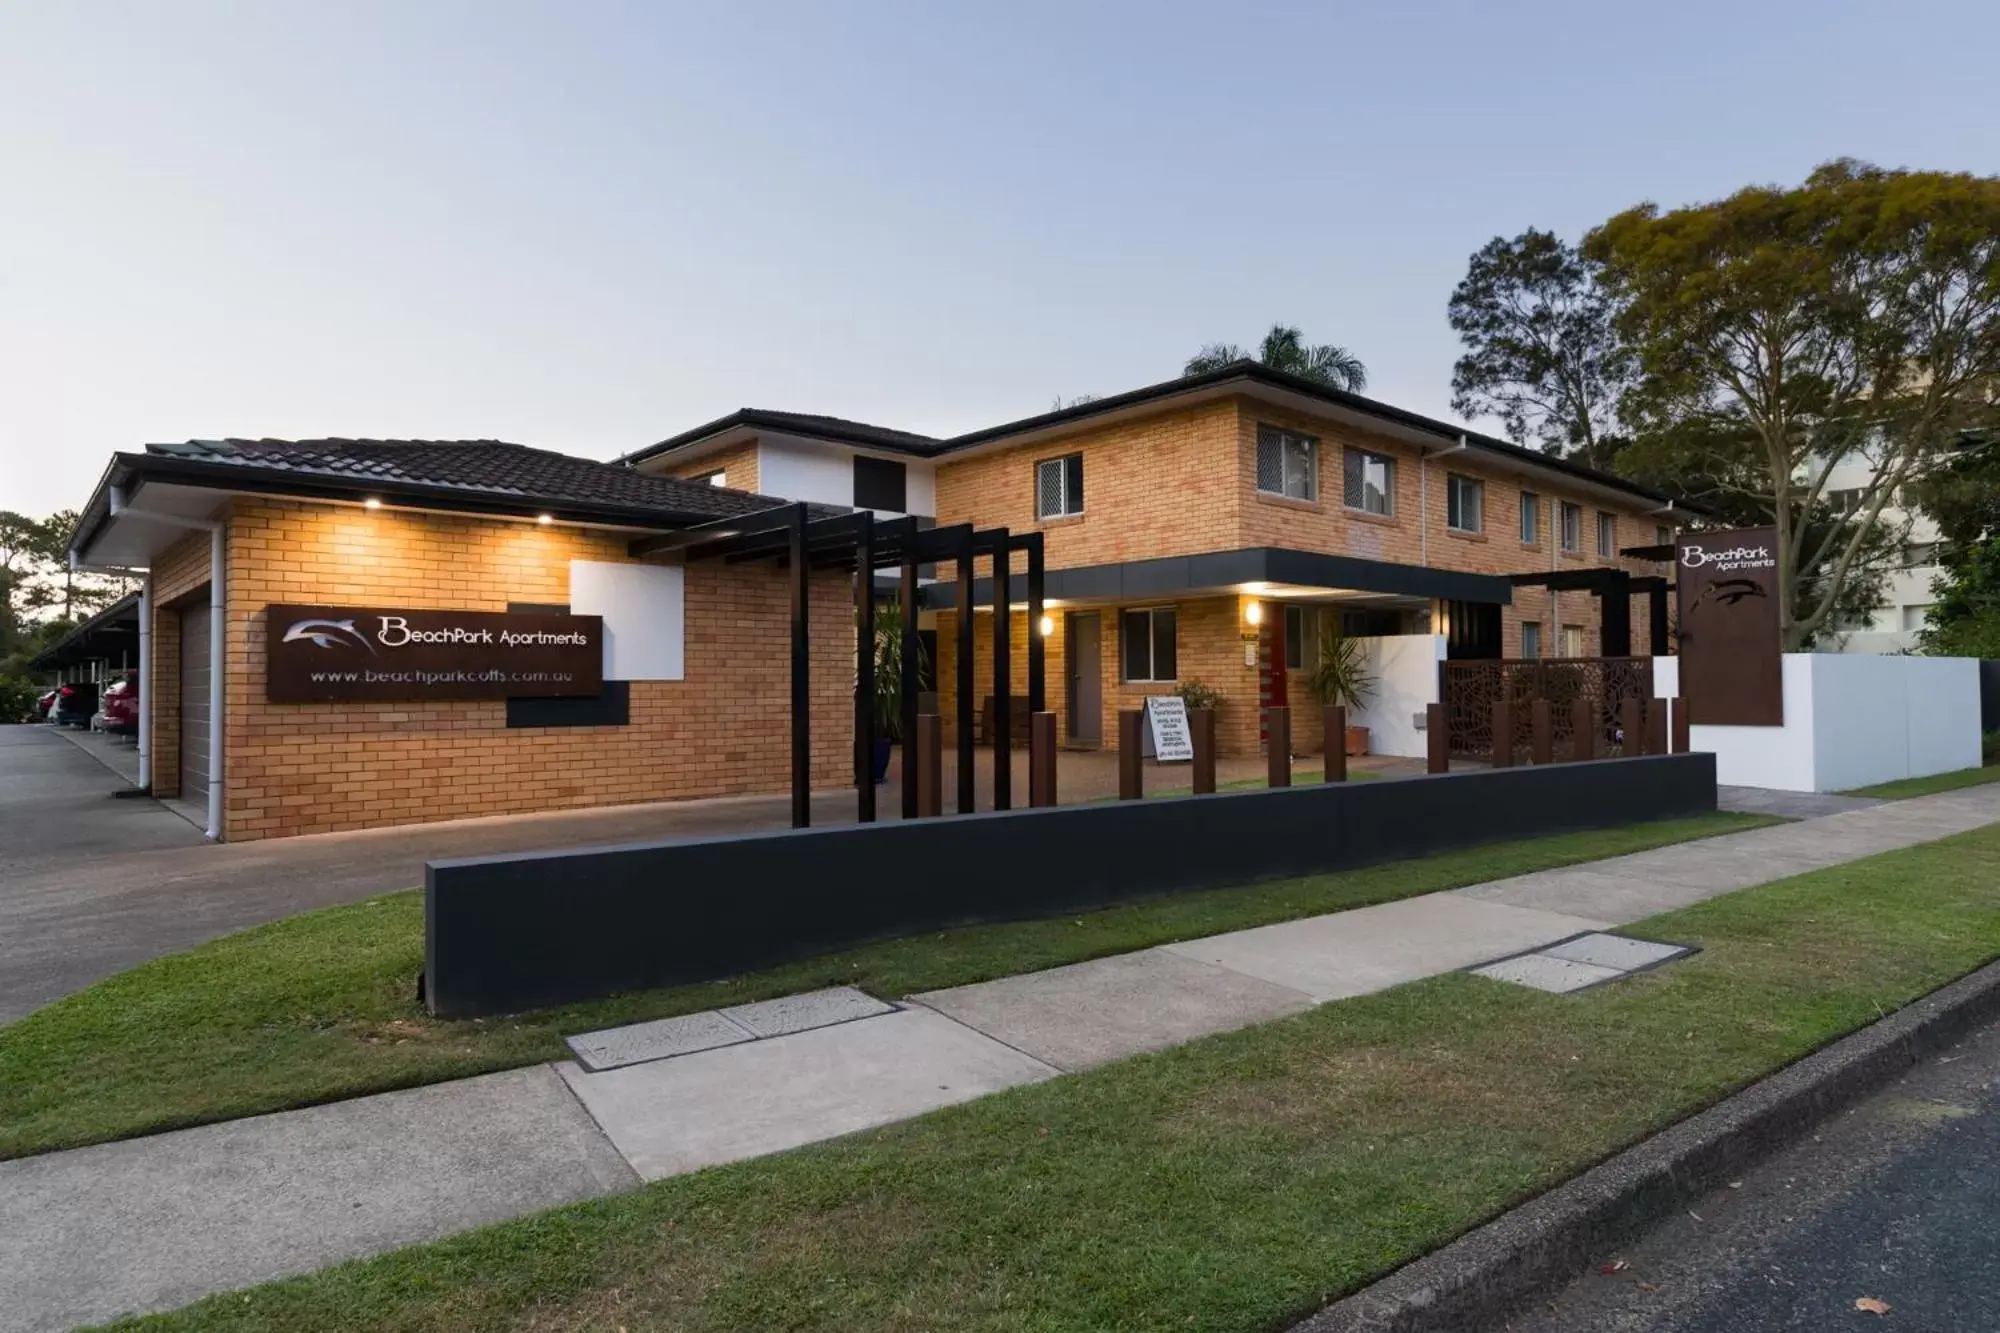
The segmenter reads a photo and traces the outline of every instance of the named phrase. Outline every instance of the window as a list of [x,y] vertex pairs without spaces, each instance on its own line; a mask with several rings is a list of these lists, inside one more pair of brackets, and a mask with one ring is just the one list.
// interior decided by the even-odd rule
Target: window
[[1317,500],[1317,440],[1311,436],[1260,424],[1258,431],[1257,454],[1257,488],[1261,492],[1307,501]]
[[1525,544],[1534,545],[1539,543],[1539,535],[1541,523],[1540,510],[1540,498],[1536,493],[1523,490],[1520,494],[1519,519],[1520,540]]
[[1539,622],[1529,621],[1521,625],[1521,657],[1530,661],[1541,657],[1541,626]]
[[1917,568],[1937,563],[1939,547],[1937,543],[1918,543],[1904,546],[1901,563],[1903,568]]
[[1564,502],[1560,506],[1561,528],[1561,549],[1566,552],[1575,553],[1581,550],[1581,527],[1582,509],[1580,505]]
[[1933,608],[1931,604],[1905,606],[1901,608],[1901,626],[1904,631],[1920,631],[1925,627],[1926,619]]
[[712,472],[700,475],[690,479],[698,484],[705,483],[715,487],[726,487],[725,471],[719,469]]
[[1389,456],[1350,448],[1343,452],[1344,484],[1344,503],[1349,508],[1385,516],[1393,514],[1394,462]]
[[1286,605],[1284,610],[1286,666],[1288,670],[1306,670],[1312,659],[1318,619],[1315,608],[1297,605]]
[[1038,461],[1035,466],[1036,518],[1042,519],[1081,514],[1083,510],[1083,460],[1080,452],[1060,457]]
[[1671,526],[1659,523],[1656,527],[1656,545],[1669,546],[1674,543],[1674,534]]
[[1124,680],[1131,682],[1169,682],[1176,679],[1176,612],[1171,607],[1123,612],[1121,616],[1123,648]]
[[1607,557],[1615,555],[1617,542],[1616,527],[1616,519],[1614,515],[1600,511],[1597,515],[1597,534],[1596,539],[1597,555]]
[[900,513],[907,513],[907,467],[902,461],[857,455],[852,460],[854,504],[859,508]]
[[1866,488],[1846,488],[1826,491],[1826,501],[1837,516],[1848,516],[1860,512],[1864,507]]
[[1570,658],[1582,658],[1585,654],[1583,627],[1578,625],[1563,625],[1562,630],[1562,647],[1564,656]]
[[1450,529],[1467,533],[1480,533],[1483,528],[1483,481],[1455,474],[1447,474],[1447,525]]

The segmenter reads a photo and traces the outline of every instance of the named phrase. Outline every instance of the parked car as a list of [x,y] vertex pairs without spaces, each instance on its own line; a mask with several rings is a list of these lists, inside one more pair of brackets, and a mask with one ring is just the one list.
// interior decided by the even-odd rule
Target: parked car
[[103,693],[97,726],[105,732],[122,735],[136,734],[138,723],[139,682],[136,674],[127,674],[106,688]]
[[57,696],[48,719],[53,723],[81,728],[87,728],[96,709],[99,693],[98,686],[91,682],[74,682],[57,686]]
[[37,698],[35,705],[36,716],[42,720],[48,720],[58,695],[58,687],[51,687]]

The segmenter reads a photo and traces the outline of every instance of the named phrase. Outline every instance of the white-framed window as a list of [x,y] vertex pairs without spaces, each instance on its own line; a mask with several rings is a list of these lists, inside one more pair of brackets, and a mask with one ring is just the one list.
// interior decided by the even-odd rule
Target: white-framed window
[[1286,605],[1284,609],[1286,668],[1290,670],[1306,670],[1312,659],[1318,626],[1318,613],[1316,608],[1302,605]]
[[1177,679],[1177,616],[1174,607],[1122,611],[1120,615],[1123,679],[1129,682],[1171,682]]
[[1083,510],[1083,458],[1081,452],[1038,461],[1035,466],[1036,518],[1043,519],[1081,514]]
[[1260,492],[1306,501],[1317,501],[1317,465],[1318,441],[1309,435],[1268,425],[1259,425],[1257,441],[1257,487]]
[[1345,507],[1384,516],[1392,515],[1394,511],[1394,460],[1386,455],[1348,447],[1343,452],[1343,497]]
[[1582,658],[1585,654],[1584,628],[1579,625],[1563,625],[1562,630],[1562,642],[1563,656],[1569,658]]
[[1523,490],[1520,494],[1519,517],[1519,534],[1522,544],[1538,545],[1541,526],[1541,501],[1538,493]]
[[1541,624],[1535,621],[1524,621],[1521,627],[1521,658],[1532,660],[1540,658],[1542,654],[1541,635]]
[[1447,526],[1452,530],[1468,533],[1480,533],[1483,529],[1483,481],[1458,474],[1447,474]]
[[714,487],[726,487],[726,475],[724,469],[718,469],[711,472],[700,475],[690,479],[698,484],[705,483]]
[[1580,505],[1568,502],[1562,502],[1560,508],[1561,532],[1561,549],[1566,552],[1576,553],[1581,551],[1581,533],[1582,509]]
[[1597,555],[1605,557],[1615,556],[1617,543],[1615,515],[1601,511],[1596,515],[1596,527]]
[[1924,629],[1929,614],[1933,608],[1932,604],[1905,605],[1900,610],[1902,630],[1912,632]]

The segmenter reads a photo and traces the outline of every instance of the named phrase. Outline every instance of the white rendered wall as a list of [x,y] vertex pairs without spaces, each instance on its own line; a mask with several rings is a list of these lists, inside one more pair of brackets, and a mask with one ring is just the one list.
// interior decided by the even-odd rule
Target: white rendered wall
[[570,613],[604,617],[604,677],[608,680],[684,680],[684,570],[678,566],[572,560],[570,564]]
[[[790,441],[765,437],[758,442],[758,493],[780,499],[851,507],[855,503],[853,475],[855,450],[818,441]],[[907,514],[934,518],[936,509],[934,465],[885,453],[872,455],[905,465]],[[901,517],[897,511],[875,510],[882,517]]]
[[1375,679],[1375,691],[1365,706],[1350,711],[1350,724],[1369,728],[1371,754],[1421,758],[1427,755],[1426,731],[1416,724],[1429,704],[1439,702],[1439,663],[1445,658],[1446,640],[1444,635],[1423,634],[1402,636],[1366,637],[1356,640],[1364,647],[1367,670]]
[[1690,738],[1692,749],[1716,753],[1719,783],[1813,792],[1829,792],[1977,766],[1981,762],[1977,662],[1971,659],[1835,654],[1786,654],[1783,659],[1785,724],[1781,727],[1694,726]]

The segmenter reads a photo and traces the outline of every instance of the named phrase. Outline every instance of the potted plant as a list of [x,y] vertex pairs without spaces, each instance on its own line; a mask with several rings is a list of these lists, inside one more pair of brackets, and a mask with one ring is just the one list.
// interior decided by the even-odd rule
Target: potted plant
[[[1322,705],[1341,705],[1353,710],[1364,706],[1375,693],[1377,681],[1368,668],[1364,646],[1359,639],[1342,634],[1334,617],[1323,617],[1317,657],[1307,674],[1308,689]],[[1369,728],[1349,724],[1341,741],[1348,756],[1360,756],[1369,753]],[[1334,744],[1334,738],[1328,737],[1327,744]]]
[[1195,679],[1190,679],[1180,685],[1174,692],[1176,696],[1182,699],[1189,710],[1202,709],[1215,710],[1219,705],[1222,698],[1220,692]]
[[[902,658],[906,634],[899,601],[886,601],[878,604],[875,615],[874,692],[874,714],[875,734],[871,759],[873,781],[878,784],[885,782],[892,745],[910,740],[901,734],[904,696],[902,685]],[[927,655],[920,637],[917,642],[920,674],[928,669]]]

